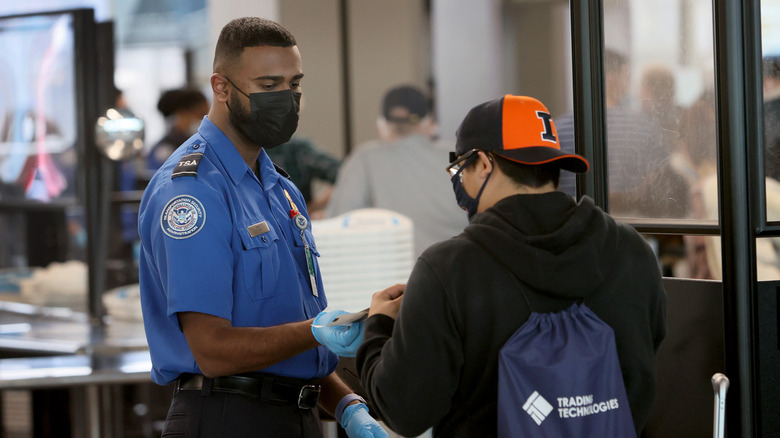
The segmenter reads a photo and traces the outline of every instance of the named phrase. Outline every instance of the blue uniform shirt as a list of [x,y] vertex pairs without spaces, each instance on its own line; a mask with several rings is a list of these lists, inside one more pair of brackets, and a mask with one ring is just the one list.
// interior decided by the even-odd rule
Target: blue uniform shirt
[[[153,365],[152,378],[157,384],[167,384],[183,373],[201,373],[178,323],[177,312],[199,312],[230,320],[234,327],[266,327],[305,320],[315,316],[327,306],[317,262],[318,255],[309,224],[303,233],[311,249],[318,296],[313,294],[301,232],[290,217],[291,201],[308,220],[304,199],[294,184],[279,174],[263,150],[258,160],[260,179],[247,166],[233,144],[206,116],[197,133],[176,150],[154,175],[144,193],[139,212],[139,232],[141,237],[140,282],[144,324]],[[259,371],[298,378],[322,378],[334,371],[338,358],[324,347],[318,347]]]

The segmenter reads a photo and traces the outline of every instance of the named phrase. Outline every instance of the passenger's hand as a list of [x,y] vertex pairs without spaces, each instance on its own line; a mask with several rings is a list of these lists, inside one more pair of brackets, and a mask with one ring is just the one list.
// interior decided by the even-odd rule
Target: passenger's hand
[[357,350],[363,339],[363,322],[354,322],[347,325],[326,326],[338,316],[349,313],[343,310],[322,311],[312,322],[312,332],[317,341],[331,351],[339,356],[346,357],[355,357]]
[[371,306],[369,312],[369,317],[375,314],[383,314],[389,316],[394,319],[397,317],[400,307],[406,285],[404,284],[397,284],[382,291],[375,293],[372,298]]
[[342,415],[341,420],[341,425],[346,432],[349,438],[389,438],[389,434],[369,415],[368,408],[364,403],[357,403],[352,405],[347,406]]

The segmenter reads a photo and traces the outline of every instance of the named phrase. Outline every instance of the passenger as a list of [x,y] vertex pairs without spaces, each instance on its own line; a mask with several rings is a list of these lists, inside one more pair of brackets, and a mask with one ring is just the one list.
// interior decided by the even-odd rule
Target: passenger
[[146,166],[149,177],[166,161],[175,150],[191,136],[196,133],[203,117],[209,112],[209,105],[207,99],[200,91],[186,88],[165,91],[158,100],[157,108],[164,117],[167,129],[164,137],[155,144],[148,153]]
[[142,198],[139,217],[141,240],[140,283],[145,330],[152,360],[152,380],[161,385],[176,383],[176,391],[161,435],[216,437],[322,437],[317,403],[334,416],[352,437],[387,437],[387,433],[369,416],[366,404],[333,374],[339,358],[318,344],[311,331],[312,318],[327,306],[305,202],[294,184],[279,173],[264,151],[287,142],[296,130],[303,72],[300,54],[293,35],[277,23],[259,18],[249,17],[232,20],[223,28],[218,38],[212,75],[213,105],[196,133],[172,154],[153,177]]
[[[553,120],[542,103],[529,97],[507,95],[472,108],[458,129],[455,160],[448,165],[458,204],[469,212],[470,224],[461,235],[428,248],[417,261],[407,285],[396,285],[375,294],[364,327],[364,340],[357,350],[356,365],[362,383],[379,415],[395,432],[412,437],[432,427],[435,437],[491,437],[497,435],[498,352],[504,343],[529,318],[530,309],[517,288],[515,277],[527,286],[526,295],[537,312],[558,312],[582,299],[614,332],[624,380],[634,424],[639,435],[648,419],[655,392],[654,355],[666,333],[666,299],[656,258],[648,245],[632,227],[617,223],[585,197],[579,202],[556,190],[560,168],[576,172],[588,171],[586,159],[560,150]],[[351,340],[344,328],[314,327],[316,337],[327,347],[342,348]],[[328,321],[330,311],[317,317]]]
[[377,123],[379,139],[360,146],[346,160],[339,173],[333,195],[327,210],[328,216],[335,216],[355,209],[372,207],[388,209],[406,215],[413,221],[415,251],[417,256],[430,245],[458,234],[467,223],[457,207],[449,201],[451,187],[439,174],[442,157],[446,156],[447,150],[430,140],[434,130],[434,124],[430,116],[428,100],[418,88],[404,85],[392,88],[385,94],[381,108],[382,114]]
[[[278,147],[266,151],[270,159],[289,174],[291,179],[301,192],[306,202],[307,209],[312,219],[320,219],[325,217],[327,206],[332,194],[340,165],[340,161],[332,156],[322,151],[309,139],[294,136],[290,141]],[[315,185],[318,181],[324,185],[315,193]]]

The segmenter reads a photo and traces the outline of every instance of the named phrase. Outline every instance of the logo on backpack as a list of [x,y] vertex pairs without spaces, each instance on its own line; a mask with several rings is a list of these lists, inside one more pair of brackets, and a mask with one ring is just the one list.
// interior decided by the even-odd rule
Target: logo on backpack
[[[557,413],[559,418],[574,418],[603,413],[613,409],[619,409],[619,403],[617,398],[601,402],[595,402],[592,393],[592,395],[567,397],[557,397],[558,408]],[[524,403],[523,408],[539,426],[554,409],[550,403],[535,390]]]
[[592,394],[589,395],[572,397],[557,397],[559,416],[562,418],[574,418],[603,413],[620,407],[618,399],[614,398],[600,402],[594,402],[594,398]]
[[536,391],[534,391],[522,407],[531,417],[535,421],[538,426],[543,422],[553,409],[553,406]]

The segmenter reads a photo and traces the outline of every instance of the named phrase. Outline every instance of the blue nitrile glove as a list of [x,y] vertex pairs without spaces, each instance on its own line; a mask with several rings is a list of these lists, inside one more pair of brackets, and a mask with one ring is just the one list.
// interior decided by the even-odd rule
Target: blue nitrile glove
[[349,438],[389,438],[389,434],[380,426],[376,420],[369,415],[368,408],[364,403],[357,403],[346,407],[341,418],[341,425],[346,432]]
[[363,321],[344,325],[324,327],[340,315],[349,313],[343,310],[332,310],[319,313],[312,323],[312,331],[317,341],[331,351],[339,356],[346,357],[355,357],[357,350],[363,339]]

